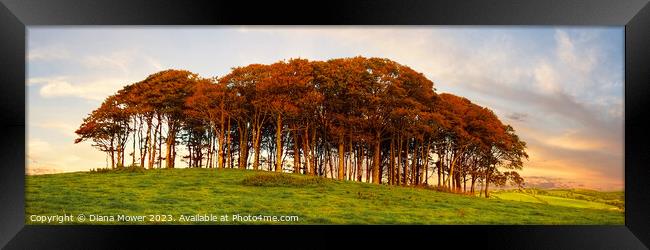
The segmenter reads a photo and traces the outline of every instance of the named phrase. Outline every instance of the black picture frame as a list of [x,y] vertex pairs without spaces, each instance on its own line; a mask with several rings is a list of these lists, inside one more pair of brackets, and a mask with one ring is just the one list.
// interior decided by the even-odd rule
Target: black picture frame
[[[607,1],[603,0],[523,1],[508,0],[490,1],[481,0],[463,1],[393,1],[385,0],[363,1],[327,1],[310,3],[306,1],[273,1],[258,3],[239,1],[187,1],[103,0],[99,1],[69,0],[0,0],[0,120],[3,131],[0,155],[0,240],[0,246],[9,249],[29,249],[124,248],[132,245],[131,241],[139,241],[148,247],[187,248],[194,243],[203,243],[212,248],[234,243],[245,247],[255,244],[266,246],[277,244],[290,248],[315,248],[359,245],[365,248],[395,244],[401,249],[414,244],[428,244],[432,247],[463,247],[531,249],[647,249],[650,244],[650,170],[646,165],[650,160],[650,148],[647,143],[650,139],[645,120],[650,114],[648,107],[650,88],[650,8],[649,0]],[[26,26],[41,25],[229,25],[233,24],[312,25],[576,25],[606,25],[625,26],[625,226],[620,226],[29,226],[24,223],[25,126]]]

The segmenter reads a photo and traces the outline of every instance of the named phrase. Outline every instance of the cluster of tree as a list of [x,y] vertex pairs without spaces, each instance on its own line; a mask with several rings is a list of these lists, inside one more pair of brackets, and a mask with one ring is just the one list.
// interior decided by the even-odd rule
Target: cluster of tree
[[94,146],[107,154],[113,168],[124,166],[130,155],[131,165],[147,168],[175,168],[177,152],[183,152],[181,161],[186,162],[188,167],[233,168],[291,172],[341,179],[398,185],[429,185],[429,178],[437,176],[437,185],[455,192],[474,192],[479,182],[487,195],[489,184],[503,185],[508,181],[521,185],[523,179],[514,171],[523,168],[522,159],[527,158],[524,142],[519,139],[511,126],[503,124],[492,111],[453,94],[436,94],[433,83],[422,74],[388,59],[356,57],[317,61],[293,59],[268,65],[256,64],[234,68],[229,74],[219,78],[203,78],[186,70],[166,70],[151,75],[142,81],[128,85],[107,99],[85,119],[78,130],[75,143],[91,139]]

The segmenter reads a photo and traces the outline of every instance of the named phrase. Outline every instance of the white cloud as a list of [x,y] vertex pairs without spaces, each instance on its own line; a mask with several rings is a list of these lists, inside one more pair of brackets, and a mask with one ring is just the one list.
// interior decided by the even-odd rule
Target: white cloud
[[73,138],[76,136],[74,132],[77,128],[78,127],[73,124],[68,123],[70,122],[58,121],[47,121],[43,122],[40,122],[34,126],[41,128],[50,129],[51,129],[56,131],[68,137]]
[[569,131],[561,135],[549,137],[545,141],[548,145],[564,149],[577,150],[589,151],[598,150],[603,150],[606,145],[603,141],[599,140],[596,138],[590,138],[578,133],[577,131]]
[[37,138],[29,138],[28,141],[28,155],[35,154],[41,154],[45,153],[50,152],[52,151],[52,147],[50,143],[44,140]]
[[28,50],[27,55],[27,59],[30,61],[38,61],[36,60],[44,61],[59,60],[68,59],[71,57],[70,53],[67,49],[56,46],[52,46],[50,47],[41,47]]
[[[83,81],[72,83],[68,81],[58,79],[46,81],[40,89],[39,92],[41,96],[46,98],[69,97],[73,97],[93,100],[100,101],[104,99],[109,95],[114,93],[123,86],[132,82],[126,79],[115,78],[111,79],[107,78],[97,80]],[[28,82],[32,82],[31,78]]]
[[43,139],[37,138],[28,138],[26,172],[29,174],[37,174],[58,172],[81,171],[86,171],[92,168],[105,167],[106,163],[106,155],[92,148],[89,143],[75,144],[71,142],[53,144]]
[[102,72],[110,72],[110,70],[115,70],[124,75],[130,75],[140,70],[148,71],[164,69],[162,63],[154,57],[146,54],[139,50],[133,49],[126,49],[104,54],[99,54],[83,56],[79,61],[82,66],[90,69],[99,70]]
[[56,76],[58,77],[36,77],[28,78],[27,81],[27,85],[29,86],[41,84],[56,83],[58,83],[65,82],[66,78],[67,77],[60,76]]
[[151,57],[147,56],[144,56],[145,59],[154,69],[159,71],[164,69],[164,68],[161,63],[157,60]]
[[130,51],[120,51],[104,55],[98,55],[86,56],[81,59],[81,64],[85,66],[90,68],[106,70],[111,68],[116,69],[126,74],[129,70],[129,66],[133,59],[134,53]]
[[553,67],[546,62],[542,62],[533,69],[534,79],[535,77],[537,87],[544,93],[554,93],[560,90],[560,86],[559,86],[557,78],[558,78],[557,73]]
[[557,54],[559,59],[567,66],[574,70],[576,70],[583,74],[589,74],[597,64],[598,56],[596,48],[588,46],[588,42],[597,37],[587,38],[583,37],[582,41],[577,41],[577,39],[570,36],[566,31],[560,30],[556,30],[555,37],[557,45]]

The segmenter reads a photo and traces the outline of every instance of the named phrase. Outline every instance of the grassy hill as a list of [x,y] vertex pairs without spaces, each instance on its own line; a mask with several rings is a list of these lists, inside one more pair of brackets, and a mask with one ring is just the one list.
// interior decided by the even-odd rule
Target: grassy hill
[[[131,171],[100,173],[84,172],[31,176],[26,176],[26,224],[43,224],[31,221],[31,215],[42,215],[85,214],[85,222],[74,221],[63,224],[195,224],[199,223],[218,224],[236,224],[240,223],[259,224],[267,223],[290,224],[624,224],[624,215],[622,209],[611,209],[611,205],[590,201],[606,206],[589,205],[569,206],[565,205],[586,201],[562,197],[554,197],[566,199],[561,202],[540,202],[529,195],[525,196],[528,202],[504,199],[505,192],[490,199],[417,188],[399,187],[342,181],[291,174],[281,174],[247,170],[223,169],[176,169],[170,170]],[[88,220],[90,215],[146,215],[150,214],[171,215],[172,221],[126,222],[122,221],[102,222]],[[234,214],[245,215],[282,216],[298,216],[298,222],[253,222],[231,221]],[[185,218],[198,214],[226,215],[229,221],[205,222],[179,221],[182,214]],[[55,221],[45,224],[60,224]]]
[[552,205],[582,208],[588,208],[612,210],[624,210],[624,194],[622,191],[612,192],[601,192],[592,190],[578,189],[565,189],[539,190],[534,189],[522,191],[515,190],[499,191],[492,192],[492,196],[498,199],[540,203]]

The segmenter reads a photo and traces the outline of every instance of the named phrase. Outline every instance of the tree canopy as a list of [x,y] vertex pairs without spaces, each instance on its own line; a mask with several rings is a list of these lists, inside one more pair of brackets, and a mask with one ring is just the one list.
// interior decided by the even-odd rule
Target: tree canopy
[[[155,73],[141,81],[127,85],[106,100],[83,121],[76,133],[78,137],[74,142],[91,141],[95,147],[109,155],[112,168],[124,167],[127,156],[131,156],[131,165],[144,168],[174,168],[178,151],[188,167],[235,168],[298,173],[341,179],[398,185],[429,185],[429,178],[437,176],[437,186],[456,192],[475,192],[476,183],[481,183],[487,197],[489,184],[503,185],[508,181],[520,187],[524,181],[515,170],[521,170],[527,157],[525,143],[516,135],[513,127],[503,124],[490,109],[478,105],[465,98],[448,93],[436,94],[433,82],[409,67],[387,59],[355,57],[316,61],[292,59],[267,65],[257,64],[233,68],[230,73],[222,77],[204,78],[185,70],[167,70]],[[124,155],[130,148],[132,154]]]

